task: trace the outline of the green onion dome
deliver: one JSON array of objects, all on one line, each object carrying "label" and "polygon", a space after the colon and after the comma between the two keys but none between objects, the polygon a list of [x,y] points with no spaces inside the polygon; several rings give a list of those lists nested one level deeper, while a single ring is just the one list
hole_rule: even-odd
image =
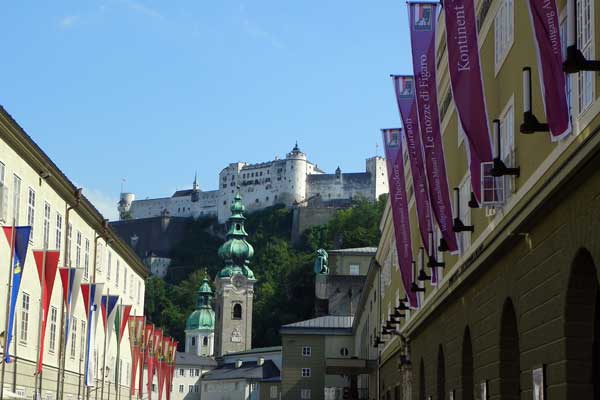
[{"label": "green onion dome", "polygon": [[218,278],[226,278],[231,277],[237,274],[242,274],[250,279],[254,279],[254,275],[248,266],[249,260],[254,254],[254,250],[251,244],[246,241],[248,235],[244,227],[245,218],[243,214],[246,209],[242,203],[240,195],[238,191],[230,208],[232,214],[228,220],[228,224],[227,241],[218,249],[218,255],[224,260],[225,266],[218,274]]},{"label": "green onion dome", "polygon": [[213,293],[207,278],[204,279],[198,291],[197,309],[191,313],[186,322],[186,330],[192,330],[201,329],[214,330],[215,324],[215,314],[212,308],[211,303]]}]

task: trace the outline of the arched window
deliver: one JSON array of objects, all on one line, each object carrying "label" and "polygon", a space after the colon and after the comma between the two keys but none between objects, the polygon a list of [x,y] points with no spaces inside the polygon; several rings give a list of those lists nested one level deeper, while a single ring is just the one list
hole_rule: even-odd
[{"label": "arched window", "polygon": [[517,400],[521,398],[520,385],[520,362],[519,339],[516,314],[512,301],[509,297],[505,302],[502,314],[500,330],[500,394],[502,399],[513,400]]},{"label": "arched window", "polygon": [[242,319],[242,305],[238,303],[236,303],[233,308],[232,313],[232,319]]},{"label": "arched window", "polygon": [[208,346],[208,338],[209,337],[205,336],[203,338],[203,346]]}]

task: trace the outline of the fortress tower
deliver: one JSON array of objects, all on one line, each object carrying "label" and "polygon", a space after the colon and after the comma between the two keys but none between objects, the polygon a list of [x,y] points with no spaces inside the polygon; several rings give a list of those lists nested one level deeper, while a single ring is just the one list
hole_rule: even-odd
[{"label": "fortress tower", "polygon": [[120,200],[118,203],[118,210],[120,218],[121,219],[127,219],[131,209],[132,204],[135,199],[135,195],[132,193],[126,193],[126,192],[120,194]]},{"label": "fortress tower", "polygon": [[252,331],[253,289],[256,280],[252,271],[249,267],[249,260],[253,255],[255,249],[246,241],[247,235],[244,226],[245,219],[244,214],[245,209],[241,197],[237,192],[230,209],[231,213],[227,223],[228,227],[227,240],[219,249],[219,255],[224,261],[224,266],[218,274],[215,280],[216,292],[216,357],[229,353],[247,350],[251,348]]}]

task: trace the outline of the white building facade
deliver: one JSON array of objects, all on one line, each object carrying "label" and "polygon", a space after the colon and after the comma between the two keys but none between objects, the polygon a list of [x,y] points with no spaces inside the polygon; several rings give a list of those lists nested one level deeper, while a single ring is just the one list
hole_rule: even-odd
[{"label": "white building facade", "polygon": [[217,190],[201,191],[195,178],[192,189],[176,191],[172,197],[153,199],[135,200],[135,195],[131,193],[122,193],[118,208],[122,218],[148,218],[164,215],[187,217],[217,216],[220,223],[224,223],[230,214],[229,208],[238,189],[244,200],[244,204],[250,212],[278,204],[283,204],[289,207],[295,205],[304,206],[309,199],[319,196],[324,201],[348,199],[359,197],[375,200],[381,195],[388,192],[386,167],[384,158],[373,157],[366,160],[366,172],[354,173],[342,173],[339,169],[333,174],[326,174],[314,164],[307,160],[307,156],[296,146],[282,159],[276,159],[265,163],[251,164],[240,162],[230,164],[219,173],[219,185]]},{"label": "white building facade", "polygon": [[[25,262],[22,268],[22,280],[16,303],[13,336],[9,351],[13,361],[5,366],[4,393],[33,398],[35,382],[34,374],[39,350],[41,287],[32,250],[57,250],[61,252],[59,267],[69,266],[82,268],[84,272],[82,283],[104,283],[103,292],[118,295],[123,304],[132,306],[131,315],[143,315],[146,269],[137,256],[107,225],[103,217],[47,156],[20,127],[4,109],[0,107],[0,226],[32,226],[32,231]],[[41,396],[46,400],[56,399],[59,381],[64,400],[82,398],[86,393],[83,374],[85,356],[87,319],[81,294],[74,308],[74,315],[67,346],[64,350],[64,379],[57,379],[63,322],[63,297],[61,280],[57,272],[49,307],[44,345],[43,372],[41,378]],[[106,353],[106,369],[102,371],[104,357],[104,329],[100,320],[96,332],[94,353],[98,369],[93,398],[100,397],[103,371],[106,377],[104,381],[104,398],[115,398],[116,393],[114,372],[117,361],[117,347],[114,337]],[[9,300],[8,286],[10,269],[11,251],[8,241],[2,234],[0,241],[0,280],[3,284],[0,290],[0,304],[6,305]],[[119,388],[122,396],[128,394],[132,363],[127,329],[122,340],[119,361],[121,371]],[[5,331],[6,309],[4,305],[0,310],[0,331]]]}]

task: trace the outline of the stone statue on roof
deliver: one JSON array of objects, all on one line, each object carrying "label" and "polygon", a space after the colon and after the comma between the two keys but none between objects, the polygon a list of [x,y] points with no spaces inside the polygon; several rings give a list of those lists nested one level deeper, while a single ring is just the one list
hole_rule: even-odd
[{"label": "stone statue on roof", "polygon": [[328,256],[327,252],[323,249],[318,249],[316,253],[317,253],[317,256],[314,263],[314,270],[315,274],[319,274],[326,275],[329,273],[328,262]]}]

